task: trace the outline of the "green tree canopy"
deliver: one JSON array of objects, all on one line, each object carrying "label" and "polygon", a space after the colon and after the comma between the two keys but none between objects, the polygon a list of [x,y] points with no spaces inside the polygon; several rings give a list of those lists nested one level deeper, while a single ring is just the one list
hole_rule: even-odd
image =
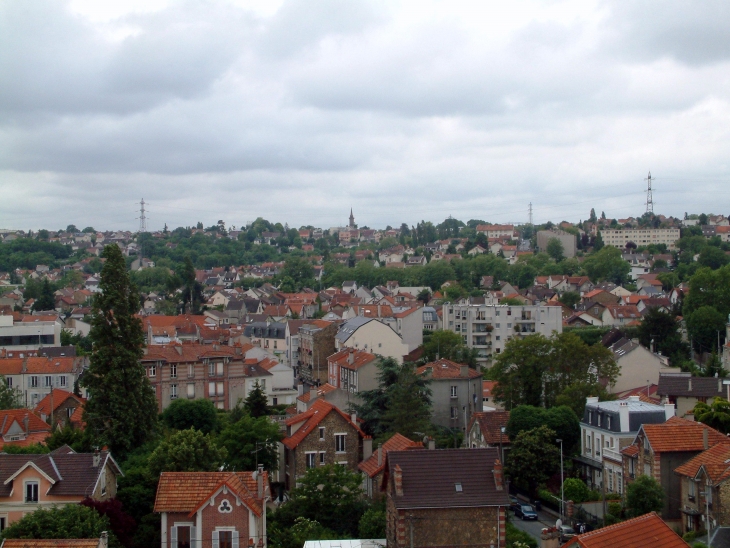
[{"label": "green tree canopy", "polygon": [[710,405],[704,402],[698,402],[695,406],[693,411],[695,419],[725,434],[730,433],[730,402],[723,398],[715,397]]},{"label": "green tree canopy", "polygon": [[244,406],[246,410],[252,417],[256,418],[268,415],[268,400],[264,391],[257,379],[248,395],[245,401]]},{"label": "green tree canopy", "polygon": [[557,262],[561,261],[565,258],[564,253],[564,247],[561,241],[557,238],[550,238],[547,245],[546,250],[549,256]]},{"label": "green tree canopy", "polygon": [[726,319],[730,313],[730,264],[719,269],[701,268],[690,278],[689,283],[690,290],[685,296],[683,306],[683,315],[686,317],[696,310],[704,306],[712,306]]},{"label": "green tree canopy", "polygon": [[23,396],[19,388],[14,388],[8,385],[5,377],[0,375],[0,409],[15,409],[24,407]]},{"label": "green tree canopy", "polygon": [[42,283],[40,295],[33,304],[32,309],[34,310],[47,311],[55,309],[55,300],[54,291],[47,277]]},{"label": "green tree canopy", "polygon": [[298,516],[317,521],[323,526],[341,535],[348,535],[348,538],[357,538],[359,521],[368,506],[363,497],[361,474],[350,471],[347,467],[336,465],[328,465],[309,469],[304,476],[297,479],[300,485],[290,491],[290,500],[282,505],[275,514],[276,521],[284,527],[293,525]]},{"label": "green tree canopy", "polygon": [[552,407],[548,409],[522,405],[513,409],[510,413],[510,417],[505,431],[510,439],[516,439],[521,432],[529,431],[544,425],[548,427],[556,433],[556,438],[563,439],[565,453],[569,452],[578,442],[580,438],[580,432],[579,417],[567,406]]},{"label": "green tree canopy", "polygon": [[185,471],[214,471],[219,469],[225,461],[227,454],[226,449],[216,445],[210,436],[192,428],[173,433],[169,438],[161,442],[149,457],[149,469],[152,476],[157,476],[164,471],[172,472]]},{"label": "green tree canopy", "polygon": [[48,509],[39,509],[29,513],[2,531],[0,538],[5,539],[99,539],[102,532],[107,531],[109,535],[109,546],[117,548],[121,546],[111,530],[111,525],[107,516],[101,516],[95,509],[75,503],[63,506],[53,506]]},{"label": "green tree canopy", "polygon": [[168,427],[180,430],[185,430],[191,428],[198,430],[206,434],[217,430],[219,421],[217,412],[214,405],[210,400],[202,399],[189,400],[185,399],[176,399],[163,411],[162,418],[164,422]]},{"label": "green tree canopy", "polygon": [[631,268],[628,262],[622,259],[621,251],[612,246],[606,246],[586,258],[583,263],[583,267],[586,273],[593,282],[608,281],[618,284],[623,284],[627,282],[629,273]]},{"label": "green tree canopy", "polygon": [[249,415],[243,415],[240,419],[226,426],[218,437],[217,443],[226,450],[227,454],[224,467],[231,470],[256,470],[256,464],[263,464],[266,470],[275,471],[278,467],[278,450],[277,443],[282,437],[277,424],[273,422],[266,416],[255,418]]},{"label": "green tree canopy", "polygon": [[511,448],[506,459],[507,472],[514,481],[523,483],[529,490],[532,499],[535,495],[539,484],[545,482],[559,467],[560,453],[555,441],[556,433],[545,425],[534,429],[522,432],[511,442]]},{"label": "green tree canopy", "polygon": [[141,361],[145,339],[141,322],[135,315],[139,309],[140,303],[139,294],[130,280],[120,248],[115,244],[104,247],[103,255],[107,260],[102,270],[100,284],[101,291],[93,300],[90,338],[94,345],[89,367],[80,383],[88,389],[90,397],[84,408],[84,419],[89,429],[96,433],[115,455],[120,457],[128,451],[142,445],[154,435],[157,429],[157,400]]},{"label": "green tree canopy", "polygon": [[686,321],[688,333],[696,350],[703,352],[711,352],[717,349],[718,343],[722,344],[725,332],[726,319],[715,307],[706,305],[696,309],[686,317]]},{"label": "green tree canopy", "polygon": [[688,357],[689,349],[687,344],[682,341],[680,330],[680,324],[673,315],[662,311],[658,308],[650,308],[638,328],[639,342],[647,348],[652,348],[652,340],[655,351],[660,352],[664,355],[670,357],[672,363],[680,362]]},{"label": "green tree canopy", "polygon": [[644,475],[640,475],[632,482],[628,484],[626,491],[626,509],[629,517],[637,517],[652,512],[660,513],[664,506],[665,495],[661,485],[654,478]]}]

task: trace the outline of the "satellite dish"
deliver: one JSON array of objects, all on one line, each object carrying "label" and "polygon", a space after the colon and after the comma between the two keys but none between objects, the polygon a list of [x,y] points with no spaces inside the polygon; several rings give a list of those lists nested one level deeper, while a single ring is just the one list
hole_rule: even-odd
[{"label": "satellite dish", "polygon": [[562,526],[563,523],[561,519],[557,519],[556,521],[555,528],[558,529]]}]

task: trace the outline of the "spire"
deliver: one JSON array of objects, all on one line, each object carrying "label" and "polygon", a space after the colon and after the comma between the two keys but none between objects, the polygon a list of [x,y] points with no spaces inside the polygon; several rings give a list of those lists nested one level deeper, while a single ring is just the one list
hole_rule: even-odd
[{"label": "spire", "polygon": [[355,226],[354,221],[354,217],[352,208],[351,206],[351,210],[349,218],[349,226],[350,228],[354,228]]}]

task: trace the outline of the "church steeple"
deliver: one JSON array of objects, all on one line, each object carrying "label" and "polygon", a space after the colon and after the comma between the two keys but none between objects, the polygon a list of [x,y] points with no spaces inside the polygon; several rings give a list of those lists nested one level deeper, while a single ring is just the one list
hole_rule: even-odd
[{"label": "church steeple", "polygon": [[349,218],[349,227],[351,228],[355,228],[354,217],[353,212],[351,207],[351,210]]}]

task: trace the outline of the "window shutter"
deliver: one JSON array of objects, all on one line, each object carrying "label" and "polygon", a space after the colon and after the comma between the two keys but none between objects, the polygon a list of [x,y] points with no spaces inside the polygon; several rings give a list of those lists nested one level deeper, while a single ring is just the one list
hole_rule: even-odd
[{"label": "window shutter", "polygon": [[195,526],[191,526],[190,529],[190,548],[197,548],[197,529]]},{"label": "window shutter", "polygon": [[217,531],[213,531],[212,536],[212,548],[219,548],[219,532]]},{"label": "window shutter", "polygon": [[177,526],[172,526],[170,529],[170,548],[177,548]]},{"label": "window shutter", "polygon": [[232,548],[239,548],[239,532],[237,531],[233,531],[232,534]]}]

